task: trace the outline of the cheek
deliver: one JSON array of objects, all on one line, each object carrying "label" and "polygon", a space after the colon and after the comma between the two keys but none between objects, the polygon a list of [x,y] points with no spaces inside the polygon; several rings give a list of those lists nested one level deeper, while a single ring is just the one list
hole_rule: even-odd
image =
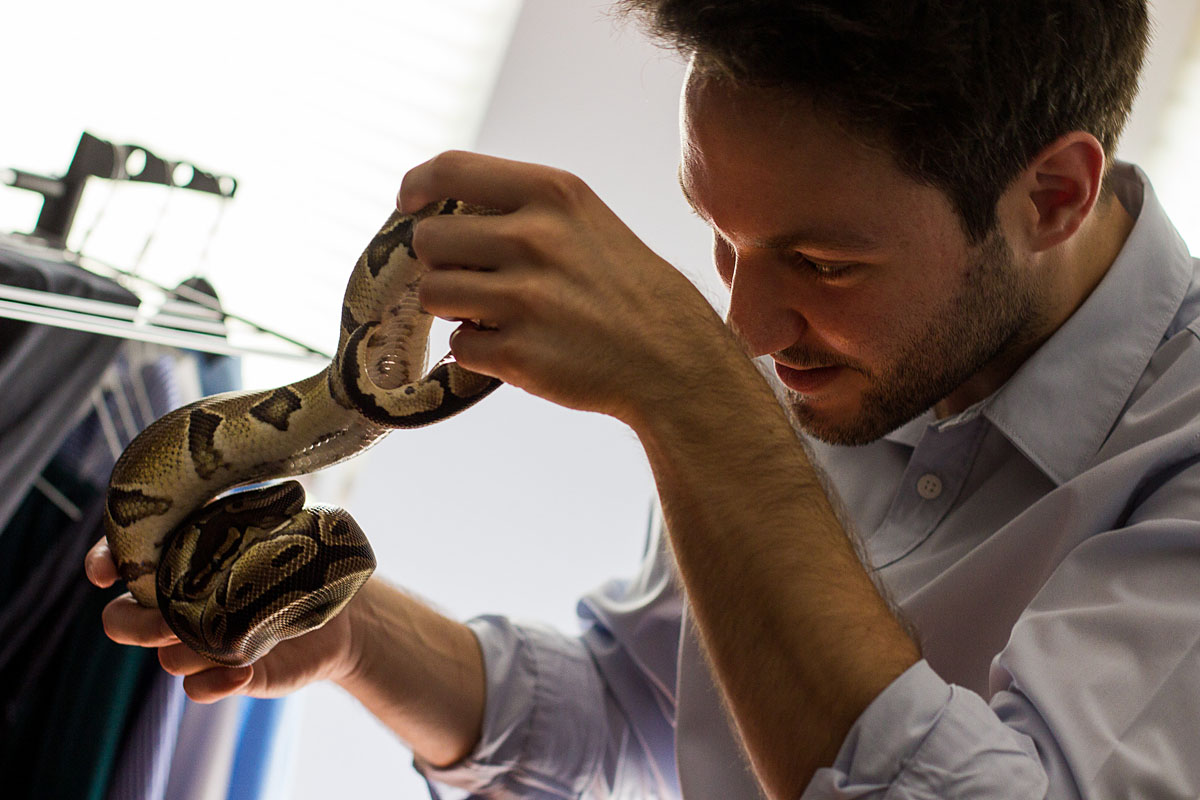
[{"label": "cheek", "polygon": [[828,327],[830,341],[849,354],[878,369],[912,353],[913,344],[927,339],[929,330],[943,323],[957,310],[951,298],[939,291],[936,285],[914,284],[888,285],[882,282],[874,286],[863,286],[853,299],[823,318]]},{"label": "cheek", "polygon": [[821,287],[813,290],[806,314],[808,325],[814,335],[827,346],[854,360],[866,363],[875,363],[895,349],[897,340],[902,339],[910,329],[911,320],[903,304],[892,295],[872,287],[861,285],[850,289],[840,290],[835,287]]}]

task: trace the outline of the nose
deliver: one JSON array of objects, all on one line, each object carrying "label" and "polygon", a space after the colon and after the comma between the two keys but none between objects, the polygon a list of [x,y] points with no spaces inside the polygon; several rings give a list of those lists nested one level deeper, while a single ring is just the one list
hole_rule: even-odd
[{"label": "nose", "polygon": [[796,288],[789,279],[788,271],[769,253],[737,252],[727,245],[720,245],[728,252],[718,255],[718,268],[729,290],[729,301],[726,321],[755,357],[777,352],[797,343],[803,335],[808,324],[796,303]]}]

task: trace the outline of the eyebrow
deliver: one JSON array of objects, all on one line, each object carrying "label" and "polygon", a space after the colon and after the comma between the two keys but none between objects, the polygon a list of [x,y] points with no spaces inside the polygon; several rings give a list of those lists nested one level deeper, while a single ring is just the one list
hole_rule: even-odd
[{"label": "eyebrow", "polygon": [[[835,249],[858,251],[874,250],[880,246],[878,240],[863,233],[838,227],[816,225],[799,228],[788,233],[753,242],[754,246],[764,249],[795,249],[805,245],[813,247],[829,247]],[[710,222],[701,211],[689,192],[680,169],[678,174],[679,186],[685,200],[696,215],[706,222]]]}]

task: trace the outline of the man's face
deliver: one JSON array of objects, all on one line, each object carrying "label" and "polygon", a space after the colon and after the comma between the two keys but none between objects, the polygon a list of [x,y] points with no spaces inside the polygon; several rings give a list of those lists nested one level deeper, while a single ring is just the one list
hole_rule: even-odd
[{"label": "man's face", "polygon": [[835,444],[862,444],[874,440],[943,400],[944,410],[960,410],[946,399],[986,365],[1025,343],[1040,326],[1039,292],[1027,270],[1020,268],[1000,231],[972,247],[946,194],[902,174],[889,154],[851,139],[827,117],[795,101],[782,106],[776,93],[728,86],[692,75],[683,98],[681,183],[694,209],[713,228],[715,266],[730,292],[728,321],[755,356],[771,354],[797,420],[808,433]]}]

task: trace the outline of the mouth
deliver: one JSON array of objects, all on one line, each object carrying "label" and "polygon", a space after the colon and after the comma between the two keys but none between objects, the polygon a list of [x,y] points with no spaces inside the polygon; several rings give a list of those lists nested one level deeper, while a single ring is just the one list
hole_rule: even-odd
[{"label": "mouth", "polygon": [[776,373],[785,386],[799,394],[806,395],[815,395],[838,377],[847,368],[840,366],[829,366],[802,368],[791,367],[776,361],[775,366]]}]

